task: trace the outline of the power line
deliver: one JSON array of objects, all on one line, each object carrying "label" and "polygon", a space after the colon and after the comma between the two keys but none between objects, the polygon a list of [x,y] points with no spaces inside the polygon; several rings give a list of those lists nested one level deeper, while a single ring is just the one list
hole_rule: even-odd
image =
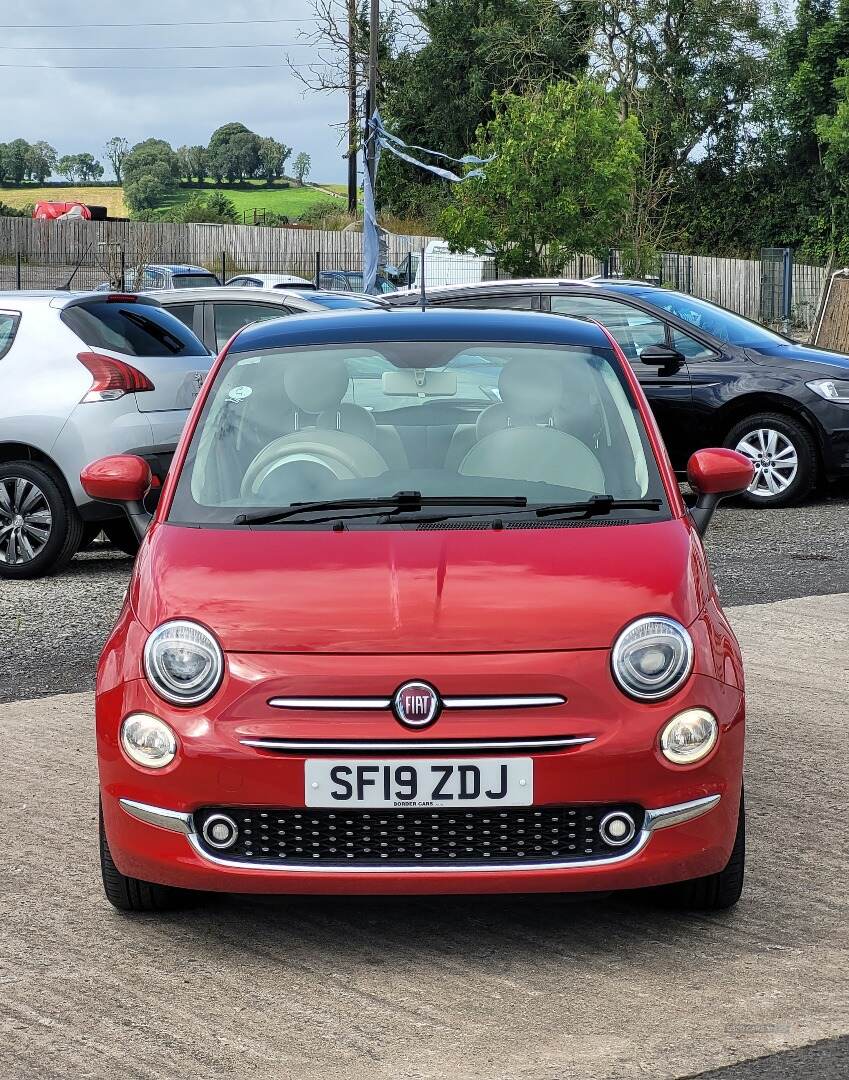
[{"label": "power line", "polygon": [[318,21],[313,17],[296,18],[225,20],[191,21],[159,22],[117,23],[85,23],[63,24],[51,23],[45,27],[33,23],[19,24],[0,24],[0,29],[54,30],[59,29],[100,29],[123,28],[216,26],[225,25],[262,25],[286,23],[295,23],[302,24]]},{"label": "power line", "polygon": [[311,46],[309,42],[290,43],[220,44],[155,45],[157,46],[125,45],[106,46],[102,45],[90,46],[46,46],[40,45],[34,46],[0,45],[0,50],[13,51],[117,51],[204,50],[227,49],[278,48],[284,49]]}]

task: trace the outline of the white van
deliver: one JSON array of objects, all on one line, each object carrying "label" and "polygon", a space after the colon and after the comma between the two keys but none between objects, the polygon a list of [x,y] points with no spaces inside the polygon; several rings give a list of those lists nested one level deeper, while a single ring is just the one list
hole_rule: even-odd
[{"label": "white van", "polygon": [[[431,240],[426,246],[424,254],[425,274],[425,287],[432,287],[456,284],[470,284],[497,279],[497,264],[492,255],[478,255],[471,251],[452,253],[446,240]],[[407,284],[416,289],[421,289],[421,252],[410,252],[399,265],[398,284],[403,289]]]}]

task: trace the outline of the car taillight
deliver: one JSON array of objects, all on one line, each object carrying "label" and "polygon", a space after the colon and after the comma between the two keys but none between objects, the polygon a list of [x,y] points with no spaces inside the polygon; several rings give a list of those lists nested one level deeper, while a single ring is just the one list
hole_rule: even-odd
[{"label": "car taillight", "polygon": [[94,352],[82,352],[77,355],[77,359],[92,375],[92,386],[80,401],[87,402],[115,400],[129,393],[137,393],[155,390],[154,384],[140,371],[124,361]]}]

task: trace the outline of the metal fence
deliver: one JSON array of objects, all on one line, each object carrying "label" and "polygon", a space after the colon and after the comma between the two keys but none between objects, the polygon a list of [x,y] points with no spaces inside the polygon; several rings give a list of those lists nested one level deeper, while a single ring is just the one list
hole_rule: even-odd
[{"label": "metal fence", "polygon": [[[289,228],[96,222],[59,223],[0,218],[0,290],[55,288],[89,289],[101,286],[126,287],[139,265],[187,263],[208,269],[224,282],[248,272],[294,275],[327,287],[356,287],[362,271],[362,234]],[[671,252],[660,255],[645,276],[651,282],[708,300],[755,320],[780,327],[789,332],[804,333],[812,327],[828,272],[822,267],[796,262],[788,249],[765,249],[760,259],[719,258]],[[394,286],[420,287],[423,271],[426,285],[463,284],[510,277],[496,257],[451,254],[445,244],[428,237],[389,235],[387,280]],[[628,270],[619,253],[611,251],[605,259],[576,254],[561,270],[562,277],[581,279],[597,276],[621,279]],[[422,252],[429,245],[422,272]]]}]

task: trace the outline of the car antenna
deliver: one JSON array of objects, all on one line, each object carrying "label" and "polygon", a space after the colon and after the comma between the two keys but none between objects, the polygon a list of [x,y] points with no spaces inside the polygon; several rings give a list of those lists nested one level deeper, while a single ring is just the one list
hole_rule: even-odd
[{"label": "car antenna", "polygon": [[421,246],[420,257],[420,281],[421,303],[421,309],[424,313],[427,309],[426,281],[425,274],[425,246],[423,242]]}]

